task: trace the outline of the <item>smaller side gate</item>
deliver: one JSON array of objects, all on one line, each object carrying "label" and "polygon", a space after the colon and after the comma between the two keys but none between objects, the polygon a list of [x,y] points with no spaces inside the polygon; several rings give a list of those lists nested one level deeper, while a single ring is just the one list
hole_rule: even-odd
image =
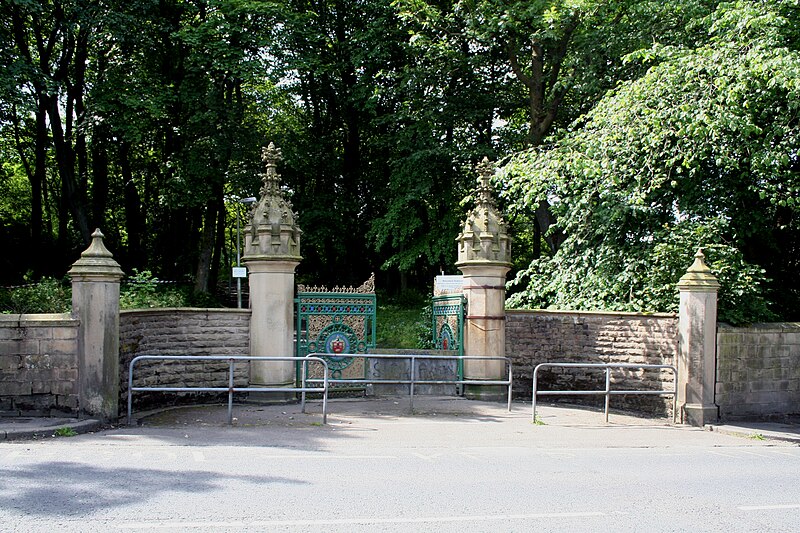
[{"label": "smaller side gate", "polygon": [[[460,294],[445,294],[432,297],[432,337],[435,350],[451,350],[457,352],[457,356],[464,356],[463,338],[464,334],[464,319],[466,312],[466,298]],[[463,380],[463,359],[458,359],[458,378]]]}]

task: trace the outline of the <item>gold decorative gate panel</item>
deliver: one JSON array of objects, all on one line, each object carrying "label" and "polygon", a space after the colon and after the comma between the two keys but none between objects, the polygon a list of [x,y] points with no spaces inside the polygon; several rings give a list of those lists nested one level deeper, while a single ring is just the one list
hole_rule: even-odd
[{"label": "gold decorative gate panel", "polygon": [[[375,347],[376,329],[376,300],[373,275],[359,287],[336,287],[332,289],[321,287],[299,285],[296,300],[297,333],[296,354],[301,357],[314,353],[322,354],[328,363],[331,378],[362,379],[366,377],[366,362],[364,358],[347,357],[347,354],[358,353],[362,354]],[[315,365],[309,365],[309,377],[323,377],[313,373],[322,371]],[[298,380],[301,370],[298,365]]]}]

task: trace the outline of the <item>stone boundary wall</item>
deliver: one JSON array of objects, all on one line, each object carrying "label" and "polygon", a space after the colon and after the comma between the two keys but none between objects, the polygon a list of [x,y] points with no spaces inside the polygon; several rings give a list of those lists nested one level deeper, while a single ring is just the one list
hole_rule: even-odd
[{"label": "stone boundary wall", "polygon": [[78,410],[78,362],[77,358],[79,321],[66,314],[18,314],[14,315],[0,315],[0,414],[11,416],[56,416],[65,414],[76,415]]},{"label": "stone boundary wall", "polygon": [[[233,309],[160,308],[156,309],[124,310],[120,312],[120,410],[122,414],[127,408],[128,373],[131,360],[138,355],[250,355],[250,310]],[[227,387],[228,362],[146,362],[137,363],[134,373],[134,385],[176,387],[180,386]],[[133,397],[135,408],[139,409],[159,405],[168,405],[179,403],[189,395],[196,400],[196,393],[164,393],[136,392]],[[249,363],[236,363],[234,381],[237,386],[247,386],[249,379]]]},{"label": "stone boundary wall", "polygon": [[[658,364],[676,365],[678,345],[678,317],[673,314],[645,314],[605,312],[527,310],[508,310],[506,316],[506,354],[512,359],[514,376],[514,396],[529,399],[532,393],[532,373],[537,364],[548,362],[564,362]],[[566,369],[543,369],[539,371],[538,390],[579,390],[604,389],[604,372],[600,370]],[[645,390],[673,390],[675,377],[670,370],[639,370],[623,371],[612,371],[612,389]],[[611,407],[639,410],[666,415],[671,414],[672,396],[627,395],[611,397]],[[539,401],[550,401],[559,398],[575,403],[602,405],[604,397],[578,396],[540,396]]]},{"label": "stone boundary wall", "polygon": [[793,415],[800,415],[800,323],[783,323],[755,324],[749,327],[736,328],[723,324],[719,324],[717,336],[717,365],[716,402],[720,409],[720,415],[723,419],[760,418],[781,418]]}]

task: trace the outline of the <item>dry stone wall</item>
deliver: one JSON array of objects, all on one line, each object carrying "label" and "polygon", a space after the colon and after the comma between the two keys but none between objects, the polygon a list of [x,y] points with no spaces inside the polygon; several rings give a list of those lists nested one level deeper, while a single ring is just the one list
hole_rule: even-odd
[{"label": "dry stone wall", "polygon": [[52,416],[78,413],[78,371],[77,350],[79,322],[66,314],[39,314],[35,315],[0,315],[0,414],[11,416]]},{"label": "dry stone wall", "polygon": [[[534,311],[508,310],[506,317],[506,354],[512,359],[514,374],[514,395],[530,399],[532,391],[532,373],[537,364],[551,362],[662,364],[676,365],[678,316],[671,314],[644,314],[566,311]],[[592,390],[604,389],[604,373],[599,370],[569,369],[543,369],[539,371],[538,390]],[[613,371],[612,376],[612,390],[674,390],[674,375],[668,370],[637,370]],[[612,397],[612,407],[640,410],[662,414],[671,414],[672,396],[627,395]],[[571,396],[562,398],[577,403],[601,404],[603,397]],[[540,401],[557,398],[552,396],[540,396]]]},{"label": "dry stone wall", "polygon": [[784,417],[788,415],[800,415],[800,323],[775,323],[771,324],[756,324],[746,328],[735,328],[720,323],[717,336],[717,369],[716,402],[720,407],[720,415],[723,419]]},{"label": "dry stone wall", "polygon": [[[250,311],[235,309],[192,309],[165,308],[157,309],[121,311],[120,316],[120,409],[125,409],[127,404],[128,374],[131,360],[138,355],[234,355],[245,356],[250,355],[249,343],[250,331]],[[228,362],[167,362],[143,361],[134,368],[134,386],[195,387],[228,387]],[[134,396],[134,404],[137,409],[146,408],[155,404],[161,405],[179,403],[187,394],[136,392]],[[245,361],[235,365],[234,380],[236,386],[246,387],[249,379],[249,366]]]}]

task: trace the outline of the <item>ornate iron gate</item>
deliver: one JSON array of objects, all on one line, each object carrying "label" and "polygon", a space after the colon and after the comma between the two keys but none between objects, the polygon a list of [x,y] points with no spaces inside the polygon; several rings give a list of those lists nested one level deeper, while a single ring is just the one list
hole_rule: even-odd
[{"label": "ornate iron gate", "polygon": [[[464,356],[463,336],[466,301],[463,295],[459,294],[445,294],[432,297],[432,328],[434,348],[441,350],[454,350],[460,356]],[[458,373],[459,379],[463,379],[463,361],[459,360],[458,365]]]},{"label": "ornate iron gate", "polygon": [[[324,353],[329,369],[331,378],[365,379],[367,370],[364,358],[346,357],[348,353],[366,353],[370,349],[375,347],[376,335],[376,300],[373,274],[370,279],[358,288],[348,287],[336,287],[332,289],[299,285],[296,301],[296,328],[297,334],[296,355],[302,357],[311,353]],[[298,365],[298,379],[300,379],[300,369]]]}]

